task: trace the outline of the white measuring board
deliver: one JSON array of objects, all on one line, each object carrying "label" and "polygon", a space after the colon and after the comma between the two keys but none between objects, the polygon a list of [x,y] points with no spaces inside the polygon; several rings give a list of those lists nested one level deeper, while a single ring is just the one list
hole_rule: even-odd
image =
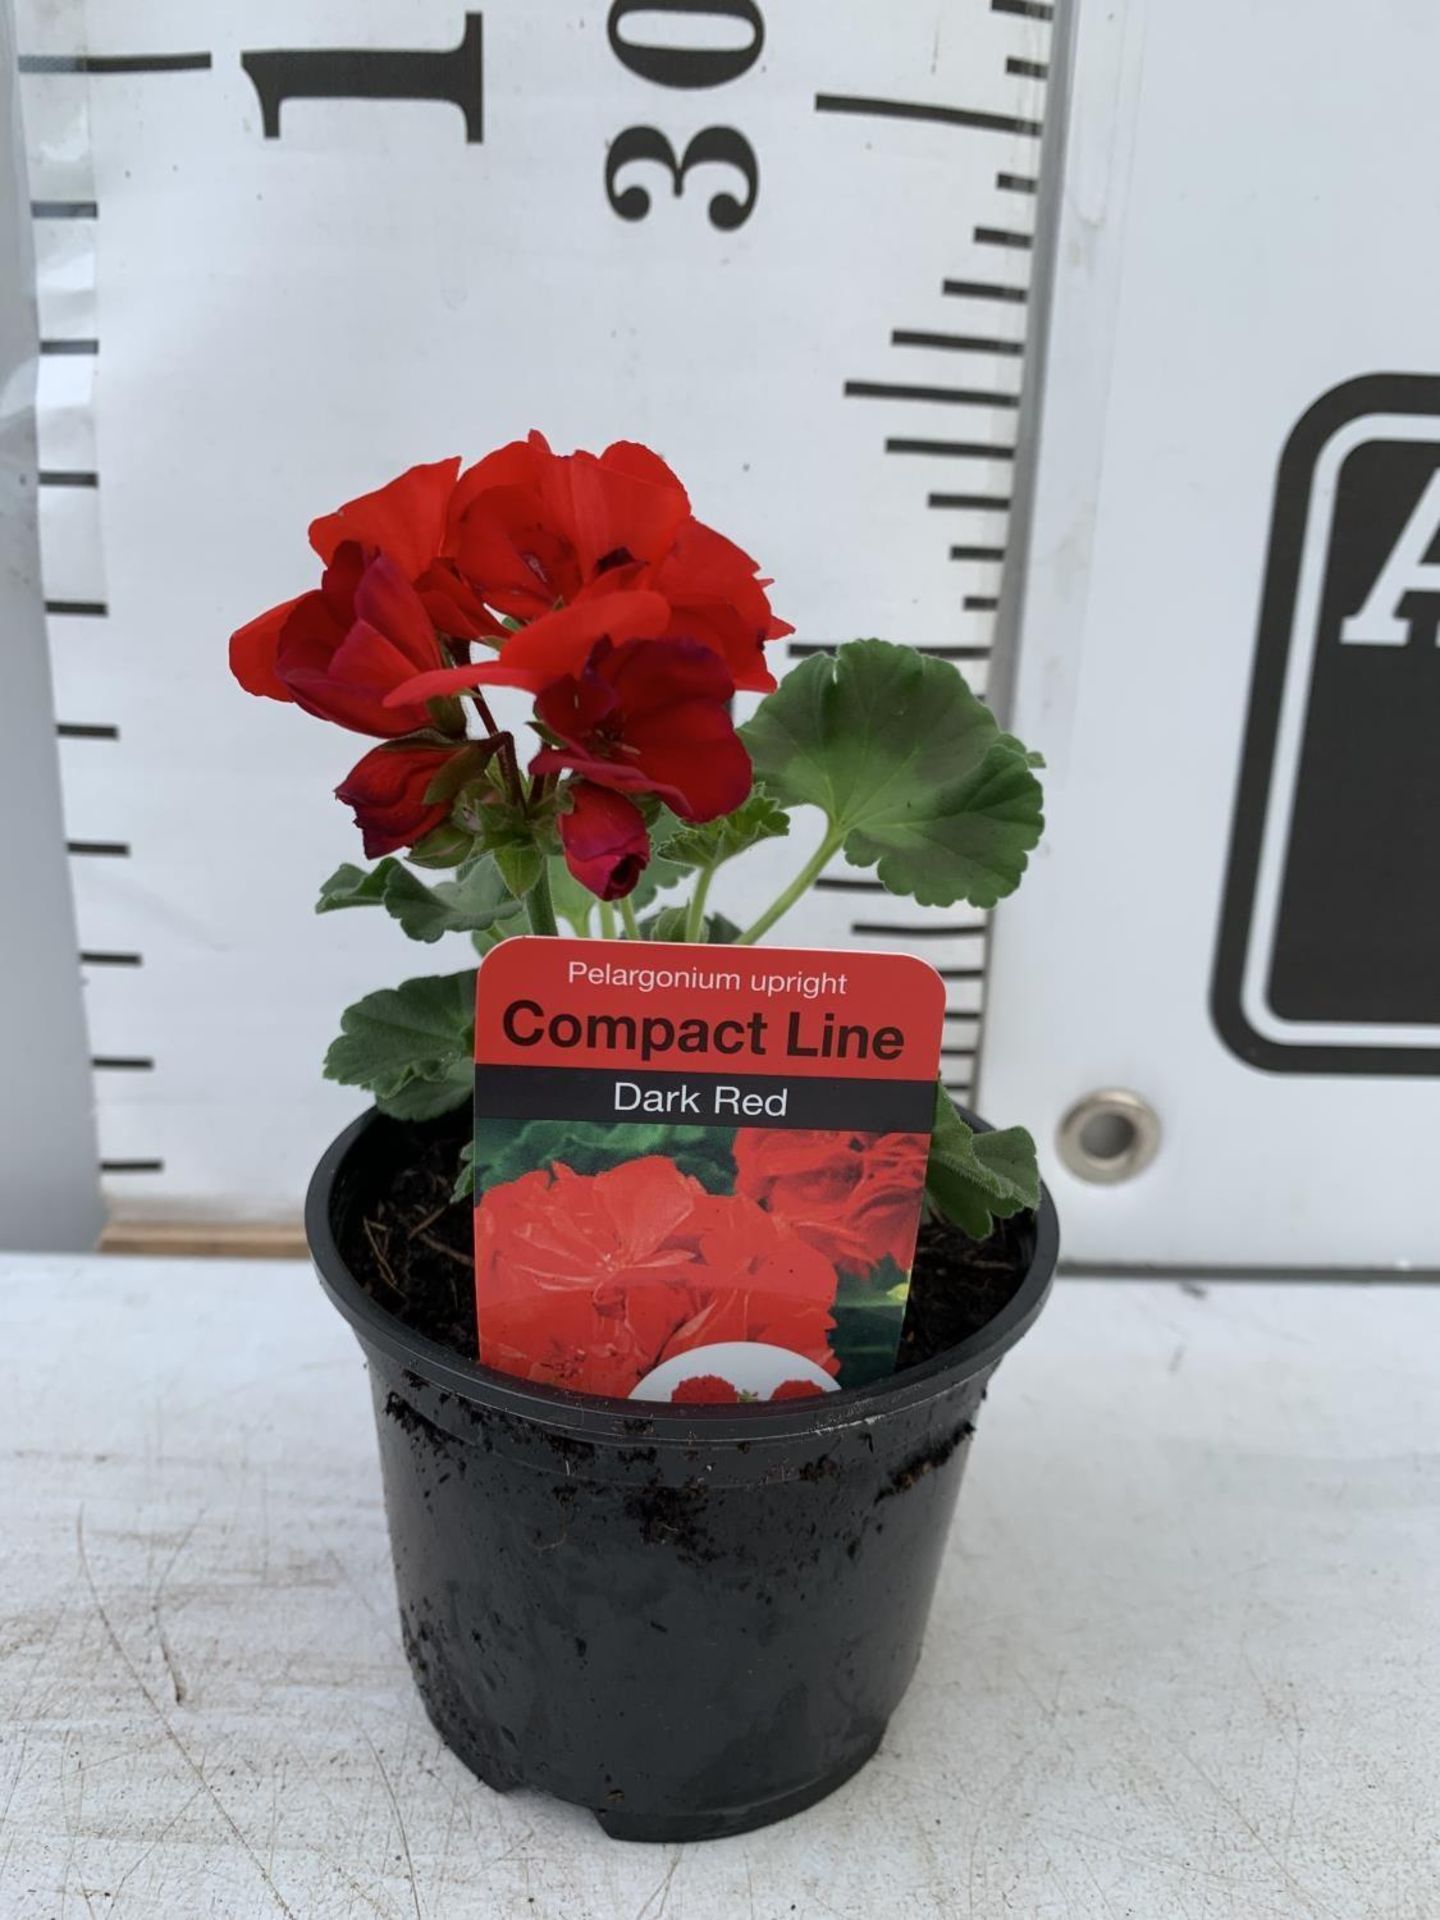
[{"label": "white measuring board", "polygon": [[[789,655],[873,632],[956,658],[983,689],[1008,526],[1052,8],[1040,0],[899,0],[843,10],[816,0],[584,4],[219,0],[21,0],[22,74],[40,274],[42,522],[67,805],[109,1197],[122,1216],[289,1217],[315,1154],[357,1103],[317,1076],[340,1009],[360,993],[448,962],[366,915],[312,919],[317,884],[358,842],[330,792],[364,743],[237,691],[225,671],[225,637],[240,620],[311,582],[307,521],[418,460],[481,451],[539,425],[560,448],[634,436],[660,447],[689,484],[698,511],[758,555],[797,634]],[[969,1088],[985,955],[979,916],[905,909],[864,880],[836,876],[784,931],[794,941],[916,948],[945,971],[953,996],[946,1066],[958,1092]],[[804,846],[759,861],[750,899],[769,895]]]},{"label": "white measuring board", "polygon": [[[1440,268],[1429,246],[1440,148],[1431,94],[1440,55],[1440,13],[1394,0],[1357,10],[1333,0],[1294,10],[1222,0],[1199,13],[1145,0],[1082,10],[1075,58],[1013,724],[1048,755],[1048,834],[1027,886],[996,922],[981,1095],[986,1110],[1036,1125],[1073,1261],[1323,1267],[1440,1266],[1433,1158],[1440,1127],[1440,576],[1431,559],[1440,538]],[[1055,1134],[1073,1101],[1116,1086],[1139,1094],[1159,1115],[1161,1146],[1147,1171],[1116,1185],[1089,1185],[1059,1163]]]}]

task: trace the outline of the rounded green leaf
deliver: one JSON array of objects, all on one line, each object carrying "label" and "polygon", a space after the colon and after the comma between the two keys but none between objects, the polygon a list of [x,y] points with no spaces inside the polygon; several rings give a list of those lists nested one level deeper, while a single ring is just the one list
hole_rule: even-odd
[{"label": "rounded green leaf", "polygon": [[422,977],[366,996],[345,1010],[341,1020],[341,1033],[328,1050],[324,1072],[329,1079],[370,1090],[381,1110],[401,1119],[432,1118],[464,1102],[473,1085],[473,1029],[475,969],[451,975]]},{"label": "rounded green leaf", "polygon": [[924,904],[945,906],[963,900],[984,910],[1015,889],[1043,829],[1042,798],[1033,755],[1002,729],[952,665],[876,638],[847,643],[832,656],[815,656],[796,668],[762,704],[742,733],[759,778],[782,805],[812,804],[823,811],[847,859],[857,866],[874,866],[884,886]]}]

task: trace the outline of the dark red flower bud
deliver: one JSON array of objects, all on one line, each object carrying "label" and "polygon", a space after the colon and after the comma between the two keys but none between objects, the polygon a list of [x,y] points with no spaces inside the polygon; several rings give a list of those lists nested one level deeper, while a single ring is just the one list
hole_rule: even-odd
[{"label": "dark red flower bud", "polygon": [[571,808],[559,816],[558,826],[567,866],[574,878],[605,902],[620,898],[632,892],[650,859],[650,843],[644,820],[633,803],[613,791],[580,780],[568,788]]},{"label": "dark red flower bud", "polygon": [[448,803],[433,804],[426,801],[427,790],[455,755],[453,749],[433,746],[383,745],[368,752],[336,790],[337,797],[354,811],[356,822],[362,831],[365,855],[371,859],[412,846],[448,818]]}]

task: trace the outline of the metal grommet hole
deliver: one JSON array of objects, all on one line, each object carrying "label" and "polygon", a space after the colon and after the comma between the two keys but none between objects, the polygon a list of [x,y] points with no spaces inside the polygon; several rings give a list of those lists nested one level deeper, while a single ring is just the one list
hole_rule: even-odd
[{"label": "metal grommet hole", "polygon": [[1107,1089],[1090,1094],[1076,1103],[1065,1116],[1059,1129],[1058,1146],[1063,1163],[1078,1177],[1095,1184],[1115,1184],[1135,1177],[1149,1165],[1158,1150],[1161,1130],[1157,1114],[1142,1097],[1125,1089]]}]

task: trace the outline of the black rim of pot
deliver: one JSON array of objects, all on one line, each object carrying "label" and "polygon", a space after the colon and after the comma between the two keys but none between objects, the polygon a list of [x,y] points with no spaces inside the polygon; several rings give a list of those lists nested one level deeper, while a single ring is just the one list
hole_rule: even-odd
[{"label": "black rim of pot", "polygon": [[[1017,1291],[993,1318],[967,1340],[918,1365],[862,1386],[789,1403],[782,1410],[760,1405],[737,1412],[729,1407],[613,1399],[530,1383],[469,1360],[412,1329],[379,1305],[351,1273],[332,1232],[331,1205],[336,1181],[349,1154],[380,1116],[373,1108],[349,1125],[323,1154],[310,1181],[305,1204],[305,1232],[318,1275],[331,1300],[366,1343],[378,1347],[432,1385],[545,1428],[590,1439],[632,1443],[641,1429],[647,1439],[720,1442],[788,1440],[860,1426],[945,1392],[959,1380],[991,1368],[1034,1322],[1049,1292],[1058,1255],[1058,1220],[1048,1188],[1043,1188],[1035,1219],[1035,1244],[1027,1271]],[[992,1129],[967,1111],[964,1117],[980,1131]]]}]

